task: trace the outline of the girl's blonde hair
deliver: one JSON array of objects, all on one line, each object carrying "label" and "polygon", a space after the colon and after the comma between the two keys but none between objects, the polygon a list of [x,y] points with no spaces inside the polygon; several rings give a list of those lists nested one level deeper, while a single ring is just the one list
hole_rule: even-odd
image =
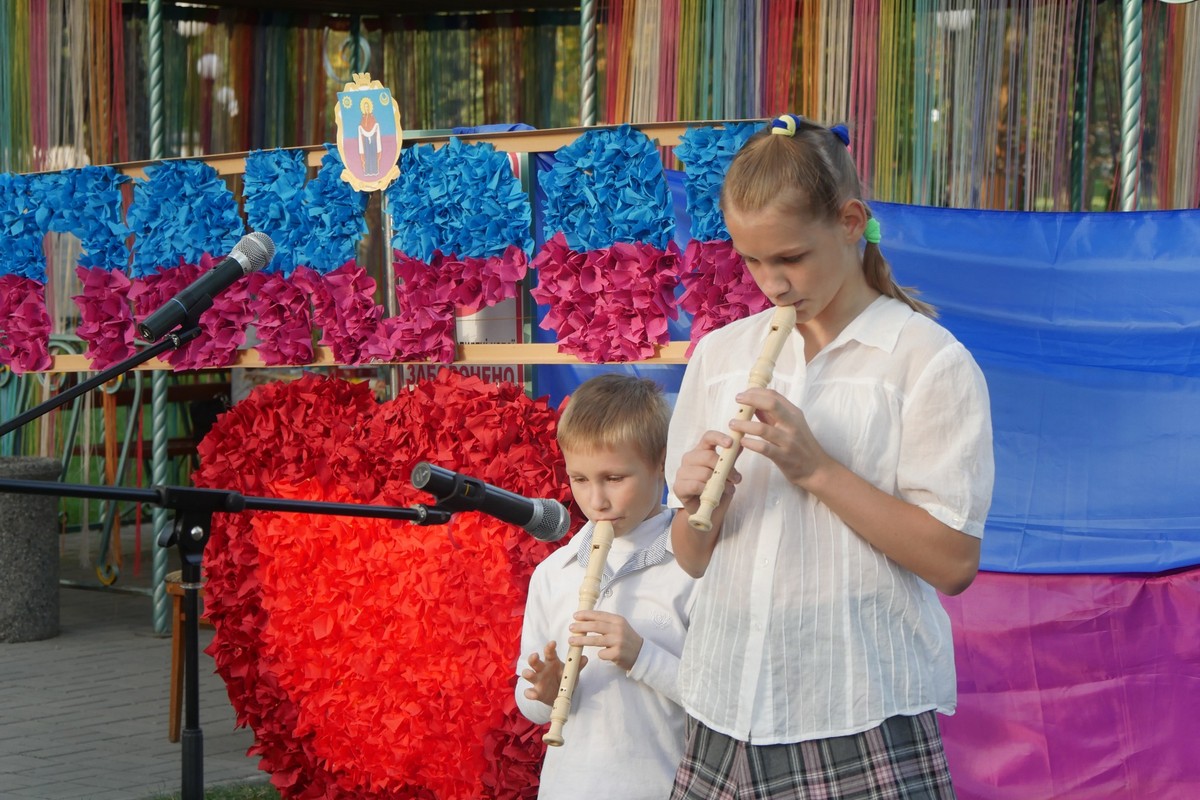
[{"label": "girl's blonde hair", "polygon": [[634,449],[651,466],[662,466],[665,459],[666,443],[671,411],[662,390],[655,381],[619,373],[608,373],[587,380],[572,393],[558,422],[557,439],[560,448],[587,453],[602,449]]},{"label": "girl's blonde hair", "polygon": [[[862,201],[869,216],[874,216],[864,199],[860,181],[848,149],[834,132],[823,126],[793,116],[788,126],[795,134],[773,134],[771,125],[753,135],[735,155],[726,174],[720,198],[721,210],[727,214],[731,209],[743,214],[752,214],[770,206],[778,205],[799,215],[821,221],[835,221],[846,201]],[[915,298],[916,290],[899,286],[894,279],[890,265],[876,243],[866,242],[863,254],[863,271],[868,284],[881,293],[904,302],[916,311],[931,317],[937,316],[934,307]]]}]

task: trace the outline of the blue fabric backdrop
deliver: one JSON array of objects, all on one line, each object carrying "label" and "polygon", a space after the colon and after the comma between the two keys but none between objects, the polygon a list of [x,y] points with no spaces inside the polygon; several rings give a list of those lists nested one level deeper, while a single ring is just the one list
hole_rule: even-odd
[{"label": "blue fabric backdrop", "polygon": [[[915,287],[941,311],[941,321],[971,350],[987,377],[992,402],[997,470],[995,495],[985,537],[981,568],[992,571],[1030,573],[1151,573],[1200,564],[1200,259],[1193,250],[1200,239],[1200,211],[1081,214],[1025,213],[943,209],[876,203],[872,205],[883,226],[882,247],[902,284]],[[534,390],[557,401],[592,374],[619,369],[658,379],[671,394],[677,390],[683,367],[643,366],[610,367],[544,367],[537,370]],[[688,232],[681,173],[669,172],[682,248]],[[687,339],[687,318],[672,329],[672,339]],[[552,332],[536,331],[536,341],[553,341]]]},{"label": "blue fabric backdrop", "polygon": [[982,555],[984,569],[1025,573],[1154,572],[1200,564],[1200,283],[1200,261],[1193,248],[1200,239],[1200,211],[1084,214],[990,212],[876,204],[884,229],[883,246],[902,284],[917,286],[941,311],[941,320],[971,351],[987,375],[994,418],[997,482]]}]

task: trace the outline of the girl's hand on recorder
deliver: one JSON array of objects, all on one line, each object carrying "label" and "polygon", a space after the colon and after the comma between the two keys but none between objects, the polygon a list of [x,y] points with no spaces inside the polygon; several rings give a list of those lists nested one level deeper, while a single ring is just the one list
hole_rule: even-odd
[{"label": "girl's hand on recorder", "polygon": [[[672,492],[683,504],[685,510],[689,515],[696,513],[700,506],[700,497],[713,473],[719,457],[718,448],[727,449],[733,445],[733,440],[729,435],[713,430],[706,432],[695,447],[683,455],[672,486]],[[734,468],[727,479],[723,496],[719,505],[725,506],[733,495],[736,485],[742,478]]]},{"label": "girl's hand on recorder", "polygon": [[796,486],[808,489],[807,482],[821,469],[832,465],[832,460],[816,440],[802,411],[775,390],[762,388],[750,388],[737,395],[736,400],[755,409],[754,418],[744,421],[732,420],[729,429],[743,432],[742,445],[744,449],[758,453],[772,460],[788,480]]}]

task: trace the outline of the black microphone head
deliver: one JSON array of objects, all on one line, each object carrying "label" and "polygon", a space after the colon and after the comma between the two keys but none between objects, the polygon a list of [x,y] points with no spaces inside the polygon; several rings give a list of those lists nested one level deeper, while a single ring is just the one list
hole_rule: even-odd
[{"label": "black microphone head", "polygon": [[242,265],[244,274],[248,275],[261,269],[268,265],[275,255],[275,245],[267,234],[257,231],[244,235],[231,251],[230,256],[234,258]]},{"label": "black microphone head", "polygon": [[556,500],[539,498],[531,501],[535,506],[534,514],[530,521],[522,527],[536,539],[545,542],[554,542],[563,538],[569,530],[570,524],[570,516],[564,505]]},{"label": "black microphone head", "polygon": [[[410,481],[414,488],[421,489],[425,489],[430,483],[434,476],[434,467],[429,462],[423,461],[415,465],[411,472]],[[437,497],[438,492],[431,487],[426,490]]]},{"label": "black microphone head", "polygon": [[566,535],[570,526],[570,517],[567,509],[554,499],[526,498],[423,461],[413,466],[410,477],[413,487],[428,492],[436,497],[438,506],[450,511],[479,511],[521,528],[540,541],[554,542]]}]

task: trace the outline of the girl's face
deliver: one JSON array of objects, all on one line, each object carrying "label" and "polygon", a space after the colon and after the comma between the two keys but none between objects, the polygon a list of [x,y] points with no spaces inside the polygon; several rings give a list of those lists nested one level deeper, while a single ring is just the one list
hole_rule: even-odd
[{"label": "girl's face", "polygon": [[804,218],[781,204],[774,204],[752,214],[744,214],[733,208],[725,212],[726,224],[734,247],[743,257],[750,273],[761,291],[777,306],[790,305],[796,307],[798,328],[812,322],[837,324],[844,313],[856,314],[865,304],[859,303],[870,291],[863,274],[858,244],[866,219],[864,206],[856,201],[848,201],[837,218],[831,221],[815,221]]}]

